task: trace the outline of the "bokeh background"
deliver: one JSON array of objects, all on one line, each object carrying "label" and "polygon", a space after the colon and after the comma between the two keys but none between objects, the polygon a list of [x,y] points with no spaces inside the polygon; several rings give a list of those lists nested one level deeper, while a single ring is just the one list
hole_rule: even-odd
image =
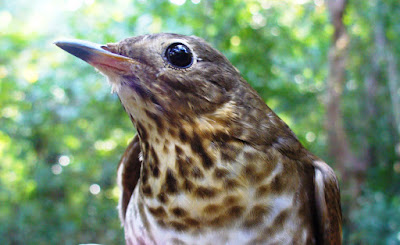
[{"label": "bokeh background", "polygon": [[328,162],[335,170],[341,181],[344,222],[344,244],[400,244],[400,99],[400,5],[398,0],[327,0],[251,0],[247,1],[175,0],[166,1],[124,0],[0,0],[0,244],[71,244],[86,243],[123,244],[123,233],[118,220],[116,206],[119,193],[115,182],[117,163],[125,148],[135,132],[116,95],[111,94],[107,81],[90,66],[57,48],[52,42],[63,37],[84,39],[100,43],[115,42],[129,36],[159,32],[170,32],[201,36],[224,53],[278,115],[288,123],[305,146]]}]

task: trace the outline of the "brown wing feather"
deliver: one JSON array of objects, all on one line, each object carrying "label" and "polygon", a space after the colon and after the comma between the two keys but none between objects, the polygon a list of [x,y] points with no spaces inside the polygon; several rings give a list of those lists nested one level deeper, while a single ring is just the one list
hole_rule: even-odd
[{"label": "brown wing feather", "polygon": [[338,245],[342,244],[342,226],[341,228],[342,219],[340,201],[340,196],[338,182],[334,172],[325,162],[318,160],[313,162],[315,169],[315,178],[314,176],[316,206],[318,223],[318,235],[320,243],[324,245]]},{"label": "brown wing feather", "polygon": [[118,168],[118,180],[121,190],[122,188],[122,193],[121,197],[119,201],[119,207],[120,218],[122,222],[124,221],[127,207],[132,194],[140,176],[141,162],[139,161],[140,147],[139,139],[137,134],[130,143],[124,153],[120,161]]}]

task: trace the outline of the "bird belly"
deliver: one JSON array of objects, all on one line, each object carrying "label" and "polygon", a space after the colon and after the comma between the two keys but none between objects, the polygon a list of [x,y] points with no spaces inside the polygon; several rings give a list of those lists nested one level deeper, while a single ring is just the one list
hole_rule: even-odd
[{"label": "bird belly", "polygon": [[[277,207],[275,216],[265,217],[264,223],[270,225],[263,226],[259,229],[244,229],[242,225],[237,225],[225,228],[209,229],[201,229],[196,232],[192,232],[188,233],[164,227],[157,222],[148,211],[143,203],[139,194],[139,188],[137,187],[133,194],[128,207],[124,226],[125,230],[126,245],[147,244],[145,245],[174,244],[230,244],[234,245],[238,244],[313,244],[316,242],[309,238],[312,233],[307,226],[300,225],[294,221],[296,217],[292,220],[287,220],[281,226],[280,230],[275,230],[276,221],[281,213],[282,208]],[[275,204],[285,206],[285,199],[277,199]]]}]

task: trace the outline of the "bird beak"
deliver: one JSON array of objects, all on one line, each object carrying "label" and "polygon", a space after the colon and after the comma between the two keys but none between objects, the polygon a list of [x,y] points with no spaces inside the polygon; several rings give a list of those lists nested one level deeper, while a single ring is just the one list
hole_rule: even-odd
[{"label": "bird beak", "polygon": [[54,44],[71,54],[83,60],[102,71],[106,69],[108,70],[110,69],[113,71],[125,72],[130,70],[130,64],[138,62],[128,57],[122,56],[109,51],[108,45],[102,45],[86,41],[78,40],[70,39],[72,40],[64,40],[56,41]]}]

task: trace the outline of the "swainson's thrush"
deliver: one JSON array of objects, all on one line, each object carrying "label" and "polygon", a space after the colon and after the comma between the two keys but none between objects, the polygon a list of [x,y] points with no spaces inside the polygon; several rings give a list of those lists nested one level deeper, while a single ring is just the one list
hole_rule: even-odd
[{"label": "swainson's thrush", "polygon": [[333,171],[328,165],[305,149],[290,129],[264,102],[223,55],[198,37],[164,33],[130,38],[114,44],[101,45],[75,40],[55,42],[59,47],[91,64],[107,77],[130,117],[138,133],[126,150],[118,169],[118,180],[122,190],[119,209],[127,244],[341,244],[341,210],[338,183]]}]

